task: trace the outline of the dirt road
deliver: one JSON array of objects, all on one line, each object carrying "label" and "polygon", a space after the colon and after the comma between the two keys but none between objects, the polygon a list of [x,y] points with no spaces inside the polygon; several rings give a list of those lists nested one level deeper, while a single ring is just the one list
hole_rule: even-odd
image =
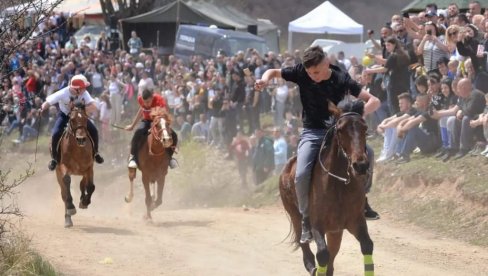
[{"label": "dirt road", "polygon": [[[288,219],[279,205],[246,211],[241,208],[216,208],[180,209],[171,205],[171,188],[166,193],[162,208],[153,212],[154,223],[150,226],[142,221],[144,209],[141,188],[137,189],[135,201],[129,205],[122,201],[126,188],[126,180],[122,177],[114,179],[109,183],[99,183],[89,210],[78,210],[78,214],[73,217],[74,228],[64,229],[63,209],[57,185],[54,181],[54,173],[32,178],[24,185],[20,194],[20,206],[27,215],[24,221],[25,230],[31,235],[34,247],[46,257],[58,270],[67,275],[253,275],[307,275],[302,264],[300,251],[293,251],[287,242],[282,242],[289,230]],[[383,212],[383,219],[369,223],[370,233],[375,244],[374,259],[376,266],[376,275],[444,275],[485,275],[488,271],[488,250],[438,236],[412,226],[399,224],[390,218],[388,213]],[[362,258],[358,243],[346,233],[336,264],[337,275],[362,275]],[[79,198],[79,193],[74,189],[74,198]]]}]

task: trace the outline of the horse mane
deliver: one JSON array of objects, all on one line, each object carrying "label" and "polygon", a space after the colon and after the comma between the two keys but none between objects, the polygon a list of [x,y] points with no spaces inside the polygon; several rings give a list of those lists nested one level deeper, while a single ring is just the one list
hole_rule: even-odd
[{"label": "horse mane", "polygon": [[153,120],[157,117],[163,117],[169,125],[172,123],[172,119],[170,115],[166,110],[165,108],[159,107],[155,107],[151,109],[150,115]]},{"label": "horse mane", "polygon": [[337,107],[344,113],[351,112],[359,114],[362,116],[364,113],[364,103],[362,100],[356,99],[358,100],[346,101],[340,101]]},{"label": "horse mane", "polygon": [[84,101],[78,99],[73,102],[73,107],[79,108],[84,110],[85,109],[85,105]]}]

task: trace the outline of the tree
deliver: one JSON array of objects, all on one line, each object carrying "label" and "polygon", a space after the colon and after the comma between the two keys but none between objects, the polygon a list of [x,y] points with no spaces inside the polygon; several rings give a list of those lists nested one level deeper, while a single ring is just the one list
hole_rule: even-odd
[{"label": "tree", "polygon": [[[114,19],[118,19],[125,18],[133,16],[147,12],[152,9],[156,1],[157,0],[100,0],[100,4],[107,24],[111,24],[110,23],[112,15]],[[118,11],[115,11],[114,4],[115,2],[118,7]],[[167,1],[158,1],[158,3],[163,2],[171,2],[176,0]]]},{"label": "tree", "polygon": [[[29,41],[33,41],[40,36],[34,37],[33,35],[36,29],[46,20],[50,17],[53,11],[63,0],[2,0],[0,3],[0,11],[2,11],[2,15],[0,17],[0,65],[2,69],[4,69],[8,63],[11,56],[13,54],[23,45]],[[49,35],[49,33],[42,34],[39,36]],[[11,73],[4,70],[1,70],[5,73]]]}]

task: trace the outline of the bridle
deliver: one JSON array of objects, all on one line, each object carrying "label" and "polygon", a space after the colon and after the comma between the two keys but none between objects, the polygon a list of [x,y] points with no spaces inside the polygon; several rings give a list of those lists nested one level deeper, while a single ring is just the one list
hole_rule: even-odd
[{"label": "bridle", "polygon": [[[341,114],[333,126],[329,128],[324,136],[324,138],[320,148],[318,157],[320,165],[323,171],[332,177],[340,181],[345,183],[345,186],[349,184],[351,179],[350,172],[351,167],[352,169],[352,162],[351,157],[347,155],[342,145],[341,140],[337,131],[337,123],[343,118],[349,116],[357,116],[361,117],[361,114],[354,112],[348,112]],[[347,159],[348,165],[346,171],[347,175],[346,178],[336,175],[326,168],[322,161],[321,156],[322,151],[327,148],[327,140],[329,136],[330,131],[334,132],[334,136],[338,142],[339,152],[337,153],[341,153]]]},{"label": "bridle", "polygon": [[76,131],[79,129],[84,129],[88,132],[87,128],[87,124],[83,125],[84,124],[80,124],[75,127],[73,127],[73,121],[71,117],[72,112],[76,111],[74,110],[78,111],[77,114],[78,117],[83,118],[87,121],[88,120],[88,116],[82,112],[82,108],[77,107],[73,107],[69,114],[68,115],[69,119],[68,124],[68,133],[76,137]]},{"label": "bridle", "polygon": [[[163,117],[165,116],[158,116],[153,120],[158,120],[158,123],[154,123],[151,128],[151,133],[154,139],[163,145],[164,148],[167,148],[171,146],[173,142],[171,137],[170,132],[167,127],[167,120]],[[164,153],[164,151],[160,153],[157,154],[152,152],[151,146],[150,148],[150,153],[153,155],[160,155]],[[160,124],[162,128],[158,129],[156,126]]]}]

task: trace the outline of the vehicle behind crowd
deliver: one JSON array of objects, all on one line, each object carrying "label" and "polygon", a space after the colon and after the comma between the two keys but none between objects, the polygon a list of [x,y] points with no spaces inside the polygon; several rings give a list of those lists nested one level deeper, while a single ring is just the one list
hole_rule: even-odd
[{"label": "vehicle behind crowd", "polygon": [[229,56],[235,55],[240,51],[244,51],[250,48],[255,49],[262,54],[268,50],[264,39],[258,36],[245,32],[222,29],[212,27],[188,25],[180,25],[178,29],[175,42],[174,53],[176,57],[181,58],[187,61],[192,56],[199,55],[205,58],[214,58],[219,52],[224,53]]}]

